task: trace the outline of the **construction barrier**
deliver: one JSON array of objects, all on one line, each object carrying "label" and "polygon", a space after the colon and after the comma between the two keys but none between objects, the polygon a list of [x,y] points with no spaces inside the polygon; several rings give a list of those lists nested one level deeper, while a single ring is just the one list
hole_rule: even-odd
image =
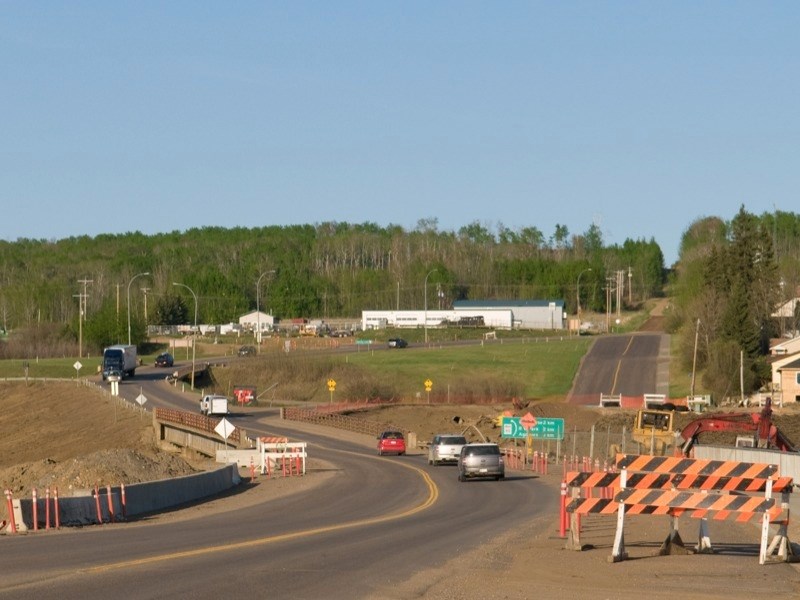
[{"label": "construction barrier", "polygon": [[[626,514],[670,516],[670,532],[658,554],[688,553],[678,532],[678,518],[683,514],[700,520],[697,553],[711,552],[711,544],[707,521],[709,517],[713,520],[734,520],[742,523],[754,520],[761,521],[760,565],[774,556],[785,563],[794,558],[787,534],[789,520],[789,495],[793,487],[793,479],[778,476],[778,467],[772,464],[752,463],[643,455],[639,456],[619,454],[615,465],[621,472],[566,472],[564,484],[573,490],[572,498],[565,510],[572,515],[567,548],[581,551],[579,516],[591,514],[617,515],[617,528],[610,561],[616,562],[627,558],[624,543],[624,518]],[[580,496],[580,490],[606,490],[598,497]],[[771,523],[779,528],[772,542],[768,544]],[[782,493],[781,502],[776,502],[773,493]]]},{"label": "construction barrier", "polygon": [[257,439],[257,450],[260,456],[260,474],[270,477],[279,471],[284,477],[296,475],[306,475],[307,443],[303,442],[289,442],[287,438],[271,438],[263,437]]}]

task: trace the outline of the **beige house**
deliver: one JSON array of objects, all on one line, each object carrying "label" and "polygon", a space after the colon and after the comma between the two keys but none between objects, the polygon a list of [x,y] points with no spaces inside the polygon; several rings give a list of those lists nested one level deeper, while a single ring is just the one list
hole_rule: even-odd
[{"label": "beige house", "polygon": [[800,337],[796,337],[791,339],[782,341],[769,347],[771,356],[785,356],[800,353]]},{"label": "beige house", "polygon": [[788,362],[778,369],[780,377],[780,387],[782,395],[782,399],[784,403],[796,402],[800,402],[800,358],[795,357],[795,360]]},{"label": "beige house", "polygon": [[784,356],[771,356],[769,359],[769,363],[771,367],[771,390],[781,390],[781,369],[785,366],[799,359],[800,359],[800,354],[796,353]]}]

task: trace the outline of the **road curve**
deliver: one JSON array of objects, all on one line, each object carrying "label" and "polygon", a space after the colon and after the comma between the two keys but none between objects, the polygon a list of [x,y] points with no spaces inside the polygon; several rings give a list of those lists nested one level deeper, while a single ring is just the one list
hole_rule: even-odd
[{"label": "road curve", "polygon": [[[422,570],[444,564],[462,549],[470,549],[528,519],[545,514],[557,514],[557,497],[532,475],[511,473],[505,482],[483,481],[458,482],[454,467],[428,467],[424,455],[379,458],[370,446],[338,439],[335,431],[318,428],[318,434],[296,433],[289,423],[270,419],[269,427],[261,421],[248,423],[248,430],[288,435],[309,442],[309,452],[333,464],[337,474],[307,493],[272,499],[267,503],[196,519],[147,525],[127,524],[15,537],[0,540],[4,549],[0,590],[1,598],[107,598],[110,591],[128,598],[219,598],[230,594],[284,598],[339,598],[378,597]],[[158,378],[148,379],[145,371],[120,390],[146,394],[156,404],[194,405],[194,401],[176,396]]]}]

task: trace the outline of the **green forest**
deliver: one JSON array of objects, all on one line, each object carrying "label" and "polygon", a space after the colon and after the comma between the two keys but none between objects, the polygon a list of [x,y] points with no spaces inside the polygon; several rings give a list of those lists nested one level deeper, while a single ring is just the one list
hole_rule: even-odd
[{"label": "green forest", "polygon": [[574,234],[563,224],[546,233],[534,226],[489,228],[475,221],[455,231],[440,231],[437,219],[421,219],[412,231],[393,225],[336,223],[238,228],[209,227],[152,235],[137,232],[50,240],[0,241],[0,319],[9,336],[0,346],[0,357],[76,356],[79,335],[86,351],[98,352],[103,346],[131,336],[137,344],[146,338],[147,325],[190,324],[197,309],[199,324],[231,323],[256,306],[280,319],[358,319],[364,309],[417,309],[426,304],[444,308],[459,299],[562,299],[570,315],[576,313],[578,297],[583,311],[606,312],[619,281],[624,282],[623,309],[636,309],[652,297],[669,296],[668,328],[677,340],[682,366],[702,374],[702,387],[724,396],[738,386],[741,357],[746,360],[746,386],[750,391],[769,381],[768,340],[797,333],[799,320],[797,310],[782,318],[774,317],[778,307],[796,297],[800,283],[800,216],[785,211],[751,215],[743,205],[733,217],[704,216],[689,224],[683,234],[677,263],[668,271],[660,248],[654,240],[628,239],[621,245],[607,245],[598,226]]},{"label": "green forest", "polygon": [[[62,343],[73,343],[82,332],[84,344],[97,350],[112,341],[127,338],[127,309],[130,302],[132,340],[142,341],[147,325],[191,324],[197,296],[198,323],[223,324],[238,321],[239,316],[258,307],[280,319],[314,319],[357,318],[364,309],[413,309],[423,306],[427,289],[429,306],[447,306],[456,299],[564,299],[570,312],[575,312],[580,282],[582,310],[604,310],[608,276],[623,269],[631,285],[625,301],[637,302],[662,292],[665,275],[662,252],[655,241],[628,240],[621,246],[605,246],[599,227],[574,235],[560,224],[549,238],[536,227],[490,229],[476,222],[455,231],[439,231],[436,219],[426,219],[410,232],[398,226],[338,223],[229,229],[212,227],[149,236],[138,233],[77,237],[54,241],[24,239],[0,243],[0,310],[5,330],[56,328],[63,332]],[[82,306],[85,317],[82,325],[77,318]],[[61,352],[61,344],[53,344],[53,352]]]}]

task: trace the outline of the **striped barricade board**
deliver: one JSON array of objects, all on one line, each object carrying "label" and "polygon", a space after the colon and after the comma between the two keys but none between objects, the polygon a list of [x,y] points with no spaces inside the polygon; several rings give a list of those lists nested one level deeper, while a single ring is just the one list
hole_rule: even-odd
[{"label": "striped barricade board", "polygon": [[626,469],[630,472],[668,473],[672,474],[716,476],[771,479],[777,477],[778,469],[777,465],[758,463],[746,463],[734,461],[722,461],[681,457],[618,454],[616,458],[616,465],[618,469]]},{"label": "striped barricade board", "polygon": [[[791,492],[793,487],[793,479],[789,477],[761,478],[692,474],[646,472],[627,473],[625,487],[629,488],[666,489],[677,489],[720,490],[729,492],[750,493],[766,492],[770,483],[773,492]],[[622,473],[616,472],[568,472],[565,479],[566,483],[569,487],[590,488],[621,488]]]},{"label": "striped barricade board", "polygon": [[[565,484],[573,489],[573,498],[565,508],[572,516],[568,548],[580,549],[580,515],[617,515],[617,530],[612,557],[613,562],[625,558],[623,530],[625,515],[665,515],[670,517],[670,534],[662,547],[661,554],[674,551],[672,544],[684,545],[677,533],[678,516],[687,516],[701,520],[698,553],[710,549],[710,539],[707,532],[707,520],[734,520],[742,523],[759,519],[762,525],[760,562],[766,562],[767,544],[770,523],[778,525],[779,530],[769,549],[777,548],[781,560],[787,561],[791,552],[787,531],[789,518],[788,499],[793,487],[793,478],[779,476],[777,465],[771,464],[697,459],[680,457],[617,454],[616,466],[621,472],[568,472],[565,477]],[[578,496],[577,491],[593,489],[607,490],[600,498]],[[780,501],[772,496],[781,493]]]}]

